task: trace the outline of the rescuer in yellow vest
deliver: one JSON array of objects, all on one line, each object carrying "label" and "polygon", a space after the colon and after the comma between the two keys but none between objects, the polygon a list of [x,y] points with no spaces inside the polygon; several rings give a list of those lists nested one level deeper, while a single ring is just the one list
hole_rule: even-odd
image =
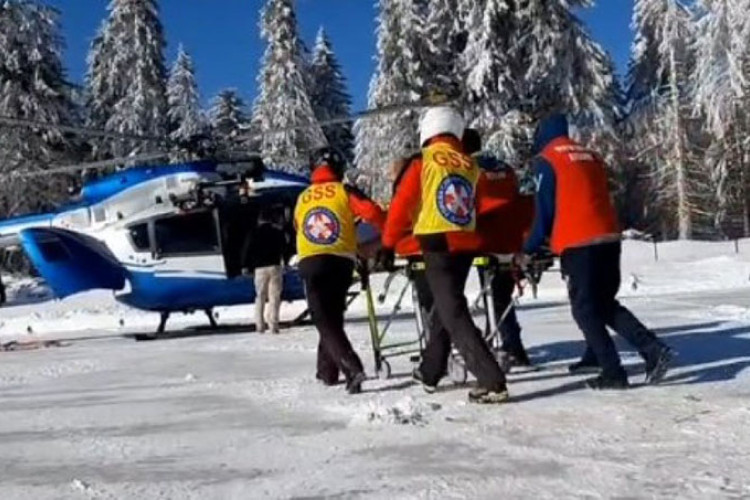
[{"label": "rescuer in yellow vest", "polygon": [[464,152],[461,141],[465,126],[463,118],[457,110],[447,106],[429,108],[422,116],[420,123],[421,160],[412,162],[403,175],[400,187],[394,194],[384,232],[383,245],[385,249],[393,249],[400,236],[411,227],[423,253],[426,277],[434,297],[435,309],[444,327],[437,332],[431,332],[420,367],[414,372],[414,377],[421,382],[429,392],[433,390],[446,371],[452,343],[459,349],[469,371],[477,377],[478,387],[469,392],[469,401],[479,403],[502,403],[508,399],[505,376],[471,316],[464,290],[475,252],[463,250],[457,243],[465,233],[474,233],[476,224],[476,192],[480,171],[474,160]]},{"label": "rescuer in yellow vest", "polygon": [[361,219],[381,230],[386,216],[379,206],[354,187],[342,184],[346,163],[340,152],[331,148],[322,148],[314,153],[311,159],[311,184],[298,198],[294,214],[297,233],[297,247],[299,262],[299,270],[305,284],[308,306],[320,338],[318,353],[316,378],[326,385],[337,385],[341,371],[345,377],[347,391],[351,394],[359,393],[363,382],[366,378],[361,360],[350,344],[344,329],[344,317],[347,293],[352,283],[357,249],[356,222]]}]

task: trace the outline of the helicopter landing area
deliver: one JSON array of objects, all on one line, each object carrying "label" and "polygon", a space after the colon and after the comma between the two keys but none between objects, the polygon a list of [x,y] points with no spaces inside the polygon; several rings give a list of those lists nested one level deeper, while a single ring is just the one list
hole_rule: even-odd
[{"label": "helicopter landing area", "polygon": [[[314,381],[316,334],[311,327],[295,328],[277,336],[252,334],[188,337],[141,344],[120,336],[72,342],[59,348],[0,354],[0,496],[4,499],[174,498],[184,499],[305,498],[570,498],[574,497],[737,498],[750,496],[747,462],[750,441],[750,324],[697,316],[696,309],[739,302],[737,294],[723,292],[671,296],[661,300],[629,299],[626,303],[641,314],[680,354],[663,386],[639,387],[624,393],[595,393],[583,388],[583,377],[569,377],[564,367],[580,353],[584,345],[572,325],[567,306],[556,304],[520,312],[533,358],[544,370],[510,376],[511,404],[482,408],[466,404],[466,389],[446,383],[438,394],[428,395],[411,383],[409,360],[394,359],[392,379],[367,381],[363,395],[349,397],[341,387],[325,388]],[[366,321],[354,321],[348,329],[372,373]],[[633,383],[643,380],[642,366],[635,353],[621,346]],[[394,338],[408,339],[413,330],[411,319],[395,323]]]},{"label": "helicopter landing area", "polygon": [[[630,391],[596,393],[584,388],[585,376],[569,376],[565,367],[579,356],[585,346],[571,319],[560,280],[551,273],[539,300],[522,298],[519,316],[531,357],[541,370],[510,375],[511,403],[480,408],[466,402],[467,388],[444,381],[439,392],[429,396],[411,381],[408,358],[392,359],[393,376],[386,380],[368,379],[360,396],[347,396],[342,387],[327,388],[314,381],[317,334],[311,326],[294,327],[277,335],[234,332],[230,335],[181,335],[155,342],[135,342],[119,328],[99,328],[38,335],[48,340],[65,339],[59,346],[0,353],[0,499],[251,499],[570,498],[750,498],[750,288],[731,281],[736,275],[750,271],[750,258],[687,255],[680,265],[633,260],[631,246],[625,269],[642,277],[636,291],[625,285],[624,302],[678,352],[673,368],[660,386],[643,386],[643,364],[628,345],[618,345],[635,387]],[[347,328],[371,375],[373,369],[365,302],[358,298],[350,310]],[[388,334],[393,341],[414,339],[414,324],[406,307]],[[87,307],[117,312],[109,294],[86,297]],[[76,297],[67,302],[37,304],[40,321],[67,303],[80,310]],[[22,316],[13,307],[1,310],[3,329]],[[696,282],[696,276],[713,276],[716,282]],[[393,306],[393,291],[379,311]]]}]

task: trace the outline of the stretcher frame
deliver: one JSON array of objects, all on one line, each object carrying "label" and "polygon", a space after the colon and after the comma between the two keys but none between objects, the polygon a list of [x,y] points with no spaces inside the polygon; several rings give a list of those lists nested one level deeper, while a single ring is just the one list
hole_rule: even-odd
[{"label": "stretcher frame", "polygon": [[[392,374],[392,369],[389,359],[409,355],[412,362],[419,362],[426,343],[424,312],[419,304],[416,290],[409,276],[411,263],[390,272],[386,279],[383,290],[378,296],[378,303],[383,304],[393,282],[397,277],[402,276],[408,278],[400,290],[395,303],[382,329],[379,325],[368,270],[362,266],[358,266],[358,272],[360,279],[361,293],[364,293],[367,307],[368,321],[375,372],[379,379],[389,379]],[[386,343],[387,335],[396,317],[401,310],[403,301],[410,287],[411,289],[411,296],[414,307],[417,336],[416,340]]]},{"label": "stretcher frame", "polygon": [[[500,329],[502,324],[513,309],[519,305],[519,300],[524,294],[522,279],[528,284],[532,292],[532,298],[537,299],[538,286],[544,272],[552,266],[554,259],[550,256],[532,260],[524,268],[516,267],[511,256],[505,255],[491,255],[475,258],[473,265],[478,269],[485,269],[484,282],[470,308],[472,316],[484,306],[486,325],[484,337],[504,373],[510,373],[512,361],[510,357],[502,348],[502,337]],[[496,274],[502,271],[517,272],[516,287],[517,292],[513,297],[498,319],[494,306],[495,302],[492,287],[492,282]],[[449,359],[448,376],[457,384],[464,384],[469,376],[463,360],[458,351],[454,348]]]},{"label": "stretcher frame", "polygon": [[[412,272],[424,270],[424,263],[420,261],[412,261],[398,268],[387,276],[382,292],[377,297],[378,304],[383,304],[395,279],[402,276],[407,280],[400,289],[393,307],[382,329],[379,325],[370,279],[370,272],[362,262],[356,267],[360,280],[360,293],[365,293],[373,359],[376,375],[381,379],[388,379],[392,374],[392,369],[389,359],[408,355],[413,364],[419,363],[428,339],[427,313],[421,305],[412,278]],[[518,294],[513,296],[509,304],[498,319],[495,311],[492,284],[495,274],[505,267],[509,270],[513,269],[511,261],[493,256],[476,258],[472,267],[485,268],[485,279],[479,293],[469,307],[473,315],[477,312],[484,312],[486,325],[484,338],[497,358],[504,372],[508,372],[510,368],[510,359],[502,349],[500,326],[514,307],[518,306],[518,300],[523,293],[522,288],[518,285]],[[387,334],[400,310],[410,287],[417,335],[416,340],[386,343]],[[464,384],[468,378],[468,372],[460,355],[454,348],[449,359],[448,375],[456,384]],[[523,272],[536,297],[536,289],[544,264],[533,263]],[[353,298],[360,294],[354,293]]]}]

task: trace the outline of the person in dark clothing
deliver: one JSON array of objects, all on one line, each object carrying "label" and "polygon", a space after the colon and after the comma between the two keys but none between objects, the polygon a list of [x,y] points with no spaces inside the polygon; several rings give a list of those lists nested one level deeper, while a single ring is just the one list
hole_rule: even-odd
[{"label": "person in dark clothing", "polygon": [[467,235],[472,240],[476,223],[476,192],[480,172],[473,160],[464,153],[461,141],[464,130],[464,120],[457,111],[447,106],[437,106],[427,110],[420,121],[421,156],[414,158],[406,169],[399,187],[394,195],[383,235],[383,246],[386,251],[392,251],[404,236],[413,233],[418,241],[423,254],[426,278],[434,298],[434,307],[444,328],[432,330],[419,368],[413,374],[427,388],[434,388],[445,374],[453,342],[461,354],[469,371],[477,378],[477,387],[469,391],[469,401],[477,403],[504,403],[508,398],[505,375],[473,321],[464,292],[474,253],[461,251]]},{"label": "person in dark clothing", "polygon": [[318,350],[316,378],[328,386],[338,384],[340,371],[345,375],[347,391],[351,394],[361,393],[361,386],[366,378],[361,360],[350,344],[344,329],[344,320],[347,292],[352,282],[357,248],[355,219],[360,218],[382,231],[385,215],[380,207],[356,189],[342,183],[346,163],[341,153],[330,148],[322,148],[314,153],[311,162],[311,185],[299,196],[295,210],[295,222],[300,274],[304,281],[312,318],[320,337]]},{"label": "person in dark clothing", "polygon": [[[533,208],[530,197],[520,197],[518,179],[512,167],[500,161],[493,155],[482,152],[482,143],[480,133],[474,129],[466,129],[462,141],[466,153],[474,157],[480,169],[485,188],[480,192],[483,199],[478,204],[490,207],[478,215],[477,228],[480,243],[478,249],[484,255],[488,256],[494,269],[491,287],[494,308],[502,342],[502,356],[508,366],[530,367],[531,363],[521,339],[521,329],[513,302],[513,295],[516,285],[516,278],[512,270],[507,266],[500,266],[498,256],[511,256],[520,252],[523,244],[524,234],[529,230],[533,217]],[[484,289],[486,277],[485,269],[480,268],[480,282]]]},{"label": "person in dark clothing", "polygon": [[672,350],[664,344],[629,311],[617,302],[616,297],[620,284],[620,266],[621,240],[615,212],[611,202],[606,171],[603,161],[598,154],[578,144],[569,137],[567,119],[562,115],[553,115],[539,124],[535,136],[535,158],[531,166],[537,185],[535,220],[531,233],[524,246],[525,255],[534,255],[548,242],[553,253],[560,256],[562,271],[567,280],[573,315],[601,369],[601,374],[587,382],[592,389],[619,389],[628,387],[628,378],[607,328],[610,327],[636,347],[646,362],[647,382],[656,383],[664,377],[672,356]]},{"label": "person in dark clothing", "polygon": [[330,386],[338,384],[340,371],[345,374],[348,390],[352,393],[359,392],[359,386],[364,380],[364,370],[361,360],[350,344],[344,329],[344,315],[348,290],[352,285],[355,262],[352,260],[329,255],[301,260],[299,267],[300,275],[304,278],[308,304],[315,325],[320,334],[320,338],[317,353],[317,365],[316,378],[325,384]]},{"label": "person in dark clothing", "polygon": [[[408,263],[407,276],[416,292],[418,303],[425,321],[424,327],[425,341],[429,338],[430,329],[442,328],[439,317],[433,308],[434,299],[427,280],[419,240],[409,231],[395,245],[395,254],[406,259]],[[413,161],[421,160],[421,152],[410,156],[399,159],[391,164],[389,170],[390,177],[393,187],[393,196],[395,196],[400,186],[403,177]]]},{"label": "person in dark clothing", "polygon": [[[279,317],[283,284],[283,267],[288,260],[288,247],[284,230],[277,222],[278,216],[276,207],[262,209],[259,218],[259,224],[253,235],[252,255],[249,257],[253,263],[255,287],[256,292],[255,309],[256,331],[263,334],[266,330],[266,324],[270,323],[271,333],[279,334]],[[265,303],[269,301],[268,319],[266,319]]]},{"label": "person in dark clothing", "polygon": [[[517,285],[515,277],[511,271],[503,269],[499,269],[494,272],[491,285],[492,296],[496,319],[499,323],[499,331],[502,343],[502,354],[507,357],[507,367],[531,367],[532,364],[527,353],[521,337],[522,329],[517,317],[516,309],[513,305],[513,294]],[[482,287],[486,287],[486,273],[480,270],[479,279]]]}]

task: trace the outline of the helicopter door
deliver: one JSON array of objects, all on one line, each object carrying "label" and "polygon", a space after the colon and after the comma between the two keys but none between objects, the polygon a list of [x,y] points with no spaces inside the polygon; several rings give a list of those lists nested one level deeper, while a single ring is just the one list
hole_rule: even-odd
[{"label": "helicopter door", "polygon": [[258,205],[253,202],[228,206],[221,209],[219,213],[222,255],[227,278],[233,278],[241,275],[244,268],[251,272],[254,268],[252,256],[252,249],[256,243],[254,236],[258,221],[259,209]]},{"label": "helicopter door", "polygon": [[156,272],[163,277],[168,277],[192,279],[225,278],[218,228],[216,212],[209,210],[202,210],[193,212],[176,214],[153,220],[154,257],[158,262]]}]

